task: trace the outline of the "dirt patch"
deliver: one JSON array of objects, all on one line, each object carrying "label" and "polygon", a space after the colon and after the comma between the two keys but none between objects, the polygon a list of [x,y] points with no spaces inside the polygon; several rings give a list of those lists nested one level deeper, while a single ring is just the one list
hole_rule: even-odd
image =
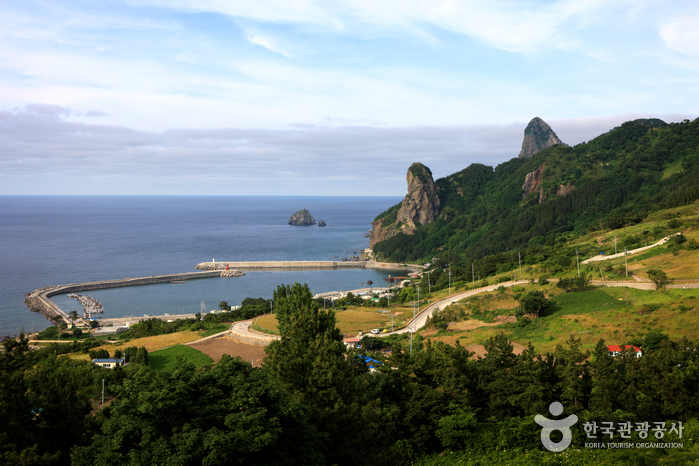
[{"label": "dirt patch", "polygon": [[254,367],[260,367],[265,356],[264,347],[263,346],[247,344],[227,337],[220,337],[189,345],[205,354],[213,359],[214,363],[218,362],[225,353],[233,357],[239,356],[242,360],[250,362],[254,360]]},{"label": "dirt patch", "polygon": [[488,323],[473,319],[470,319],[465,321],[449,323],[448,328],[449,331],[456,331],[471,330],[482,327],[487,327],[496,326],[501,324],[504,322],[496,322]]},{"label": "dirt patch", "polygon": [[[469,345],[464,347],[469,351],[475,353],[474,358],[480,357],[484,357],[487,353],[485,346],[476,344],[477,345]],[[523,353],[526,349],[526,347],[518,343],[510,341],[510,343],[513,347],[513,354],[519,355]]]}]

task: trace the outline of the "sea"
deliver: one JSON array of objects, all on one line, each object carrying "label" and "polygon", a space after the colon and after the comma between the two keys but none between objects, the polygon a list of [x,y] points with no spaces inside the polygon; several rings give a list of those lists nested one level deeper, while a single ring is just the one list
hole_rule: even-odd
[{"label": "sea", "polygon": [[[399,197],[206,196],[0,196],[0,337],[41,330],[52,324],[40,314],[29,311],[24,303],[25,295],[35,289],[52,285],[189,272],[200,262],[213,261],[304,260],[338,260],[358,254],[369,245],[368,232],[375,216],[401,201]],[[379,285],[392,271],[377,271],[366,269],[340,269],[336,270],[286,270],[246,271],[244,277],[197,279],[181,284],[157,284],[84,292],[101,301],[104,309],[103,318],[200,312],[203,304],[206,310],[216,309],[222,300],[236,306],[246,297],[270,298],[279,284],[307,283],[314,293],[360,288],[367,280]],[[309,210],[315,219],[326,221],[327,227],[287,225],[291,215],[304,208]],[[61,294],[52,298],[63,310],[83,312],[77,300]]]}]

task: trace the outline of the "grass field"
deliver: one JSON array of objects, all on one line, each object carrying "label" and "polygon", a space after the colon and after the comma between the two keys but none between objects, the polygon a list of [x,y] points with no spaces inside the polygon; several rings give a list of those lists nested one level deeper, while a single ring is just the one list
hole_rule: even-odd
[{"label": "grass field", "polygon": [[[520,327],[516,324],[506,324],[494,326],[486,326],[471,318],[474,309],[478,309],[481,315],[508,314],[511,310],[501,308],[502,304],[507,302],[507,298],[492,292],[490,300],[485,296],[462,301],[460,305],[467,315],[463,321],[451,325],[448,332],[425,331],[425,336],[452,344],[458,340],[462,345],[481,344],[487,339],[503,331],[514,341],[524,345],[532,343],[538,352],[552,351],[557,344],[564,344],[570,335],[580,338],[585,349],[593,349],[599,339],[604,338],[608,344],[626,344],[633,338],[642,336],[650,330],[661,330],[673,339],[678,339],[684,336],[695,339],[699,338],[699,316],[696,311],[699,304],[699,289],[675,289],[662,293],[626,288],[599,288],[577,293],[554,294],[555,290],[550,284],[544,287],[533,285],[526,289],[543,289],[553,303],[550,315],[533,320],[526,326]],[[492,321],[478,316],[480,320]]]},{"label": "grass field", "polygon": [[[350,306],[347,310],[340,311],[336,311],[336,324],[342,333],[351,335],[360,332],[358,331],[366,332],[375,328],[384,329],[391,327],[391,314],[393,314],[393,322],[395,327],[399,327],[405,324],[413,315],[412,307],[392,307],[390,313],[384,309],[367,307]],[[260,328],[274,332],[278,332],[278,325],[275,315],[266,315],[258,318],[254,323]]]},{"label": "grass field", "polygon": [[151,368],[160,372],[169,372],[175,369],[178,357],[183,356],[197,367],[201,367],[213,364],[212,358],[195,349],[185,345],[179,345],[173,347],[152,352],[148,356]]},{"label": "grass field", "polygon": [[231,324],[226,323],[222,323],[205,331],[200,334],[202,338],[210,336],[215,334],[224,332],[230,329],[231,325]]},{"label": "grass field", "polygon": [[[124,350],[125,348],[134,346],[137,347],[144,346],[150,353],[161,349],[197,340],[201,338],[200,333],[187,330],[170,334],[147,337],[131,340],[127,342],[120,341],[119,343],[108,344],[98,347],[98,349],[107,349],[112,356],[116,349]],[[90,360],[88,354],[74,354],[70,353],[69,357],[77,359]]]}]

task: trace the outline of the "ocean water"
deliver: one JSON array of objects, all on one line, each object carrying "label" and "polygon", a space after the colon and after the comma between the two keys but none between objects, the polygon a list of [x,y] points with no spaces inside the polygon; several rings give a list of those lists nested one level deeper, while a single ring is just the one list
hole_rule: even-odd
[{"label": "ocean water", "polygon": [[[369,245],[367,233],[375,216],[401,200],[397,197],[159,196],[0,196],[0,336],[45,328],[50,324],[42,315],[30,312],[24,304],[25,294],[37,288],[52,285],[193,271],[195,265],[204,261],[283,260],[330,260],[354,255]],[[105,310],[103,317],[199,311],[202,299],[213,310],[221,300],[237,305],[245,296],[270,298],[273,290],[281,283],[307,283],[316,292],[355,288],[369,280],[380,283],[390,272],[342,270],[250,271],[243,277],[192,280],[183,285],[163,284],[92,291],[88,293],[101,300]],[[327,228],[287,226],[290,215],[303,208],[308,209],[316,220],[326,220]],[[65,310],[82,310],[75,299],[58,296],[53,299]]]}]

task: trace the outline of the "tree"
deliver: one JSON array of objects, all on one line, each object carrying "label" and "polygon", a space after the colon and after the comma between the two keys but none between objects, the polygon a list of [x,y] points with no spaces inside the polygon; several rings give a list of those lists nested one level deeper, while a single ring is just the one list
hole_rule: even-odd
[{"label": "tree", "polygon": [[649,269],[647,272],[650,279],[655,283],[656,287],[656,291],[660,292],[664,291],[667,284],[668,284],[669,280],[665,272],[659,269]]},{"label": "tree", "polygon": [[348,375],[348,367],[345,357],[345,348],[340,331],[335,326],[335,313],[331,310],[326,311],[320,310],[314,301],[308,285],[296,283],[292,286],[280,285],[274,293],[274,305],[281,339],[273,342],[266,349],[267,356],[266,363],[280,384],[296,395],[298,399],[313,404],[332,406],[340,397],[343,379]]},{"label": "tree", "polygon": [[560,278],[557,284],[557,287],[562,289],[566,292],[576,292],[583,291],[589,286],[590,280],[584,273],[578,277],[572,278]]},{"label": "tree", "polygon": [[535,313],[538,318],[542,313],[545,314],[549,309],[551,304],[542,291],[529,291],[520,297],[520,307],[517,312],[520,315]]},{"label": "tree", "polygon": [[327,445],[328,464],[346,463],[352,459],[359,461],[362,457],[356,446],[356,432],[363,429],[360,403],[353,404],[353,400],[362,394],[353,388],[355,375],[367,372],[366,364],[357,364],[355,358],[345,357],[345,346],[340,332],[335,326],[335,314],[333,310],[323,311],[313,299],[308,285],[296,283],[292,286],[281,284],[274,293],[274,305],[281,339],[273,342],[266,348],[265,366],[270,372],[275,383],[287,394],[307,407],[310,421],[321,432],[328,436]]},{"label": "tree", "polygon": [[69,317],[73,326],[75,325],[75,320],[77,320],[79,316],[76,310],[71,310],[69,314]]},{"label": "tree", "polygon": [[253,369],[249,363],[224,355],[214,367],[198,370],[183,358],[179,360],[176,368],[171,375],[161,376],[148,368],[138,368],[133,376],[124,381],[117,398],[110,407],[105,408],[105,422],[89,446],[74,448],[72,456],[73,464],[88,466],[162,464],[251,464],[308,465],[327,464],[317,452],[320,441],[306,421],[305,413],[300,405],[282,394],[264,369]]},{"label": "tree", "polygon": [[226,311],[230,310],[230,307],[227,301],[221,301],[218,306],[222,311]]},{"label": "tree", "polygon": [[92,408],[89,397],[95,393],[93,366],[88,362],[58,357],[49,349],[29,351],[28,341],[22,333],[18,339],[5,339],[0,354],[0,438],[0,464],[69,464],[69,454],[71,446],[85,443],[88,438],[89,427],[93,421],[90,412]]}]

